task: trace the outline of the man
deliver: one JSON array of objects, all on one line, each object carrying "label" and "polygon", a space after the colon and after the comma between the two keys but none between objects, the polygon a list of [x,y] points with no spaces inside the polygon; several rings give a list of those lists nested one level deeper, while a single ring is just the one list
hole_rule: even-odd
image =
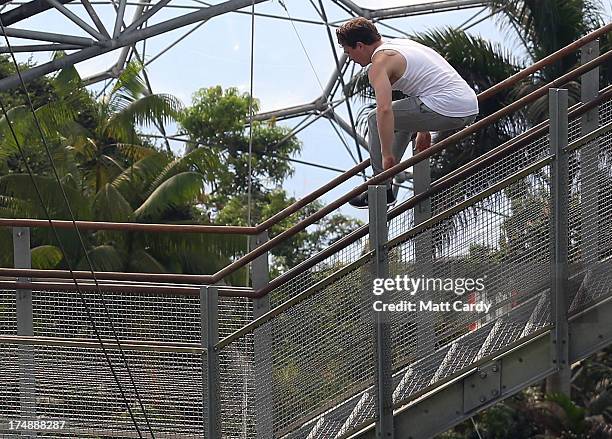
[{"label": "man", "polygon": [[[375,26],[369,20],[359,17],[347,22],[337,29],[337,37],[349,59],[364,67],[371,64],[368,73],[369,81],[376,94],[376,108],[368,116],[368,141],[372,168],[375,174],[392,167],[400,161],[409,143],[416,132],[415,149],[420,152],[431,146],[430,131],[442,131],[462,128],[474,121],[478,113],[478,101],[475,93],[448,62],[434,50],[408,39],[397,39],[383,41]],[[367,208],[367,192],[350,200],[350,204],[358,208]],[[392,205],[395,201],[395,197],[389,180],[387,194],[387,204]],[[407,98],[392,102],[392,90],[401,90]]]}]

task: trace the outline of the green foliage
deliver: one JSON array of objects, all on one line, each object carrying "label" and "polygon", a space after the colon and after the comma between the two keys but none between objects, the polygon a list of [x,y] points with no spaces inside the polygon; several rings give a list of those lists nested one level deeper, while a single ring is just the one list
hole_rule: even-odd
[{"label": "green foliage", "polygon": [[[27,86],[30,98],[35,108],[42,106],[54,97],[53,86],[48,78],[43,76],[28,82]],[[0,100],[7,109],[27,104],[27,97],[21,88],[16,88],[11,91],[0,91]],[[0,58],[0,80],[16,74],[16,70],[12,60],[9,56],[3,55]],[[18,64],[21,71],[26,70],[34,66],[33,61],[29,60],[27,62]]]},{"label": "green foliage", "polygon": [[[479,433],[483,439],[512,439],[518,437],[526,439],[558,438],[569,439],[608,439],[612,437],[612,398],[610,394],[612,386],[612,348],[608,347],[572,367],[572,398],[559,394],[545,394],[541,391],[542,386],[531,387],[479,414],[475,418]],[[442,439],[475,439],[479,436],[470,420],[439,436]]]},{"label": "green foliage", "polygon": [[[247,125],[249,119],[250,97],[234,88],[223,89],[219,86],[199,90],[193,96],[191,106],[185,109],[180,118],[181,127],[190,138],[195,146],[188,148],[188,155],[199,153],[203,160],[214,158],[219,165],[212,167],[213,173],[210,177],[211,191],[204,196],[203,203],[207,215],[215,224],[247,226],[249,214],[249,199],[247,193],[251,176],[251,225],[261,223],[297,200],[278,187],[293,171],[286,157],[299,151],[301,145],[296,138],[285,140],[289,130],[271,123],[254,122],[252,128],[251,171],[249,175],[249,152],[250,134]],[[272,275],[275,276],[303,261],[357,226],[357,222],[340,215],[321,220],[319,224],[297,234],[272,250]],[[321,204],[313,203],[270,229],[270,238],[274,237],[321,208]],[[258,100],[253,100],[254,112],[258,109]]]},{"label": "green foliage", "polygon": [[57,247],[49,245],[42,245],[31,249],[31,256],[32,268],[37,269],[52,269],[59,265],[63,257],[61,250]]},{"label": "green foliage", "polygon": [[[206,201],[212,216],[225,207],[233,196],[247,192],[249,185],[249,176],[251,176],[251,190],[255,197],[281,184],[283,180],[292,173],[292,168],[286,158],[300,150],[300,142],[294,137],[281,142],[290,131],[286,128],[277,126],[273,123],[252,122],[252,152],[250,162],[251,174],[249,174],[249,151],[250,135],[247,125],[249,117],[250,99],[247,93],[240,94],[236,88],[223,89],[219,86],[199,90],[193,95],[192,105],[183,112],[180,118],[180,126],[193,142],[187,151],[197,148],[205,150],[208,154],[218,158],[223,165],[215,168],[212,189]],[[254,112],[258,109],[258,102],[253,100]]]},{"label": "green foliage", "polygon": [[[360,221],[348,218],[340,214],[335,214],[320,221],[306,230],[299,232],[271,250],[271,275],[274,277],[304,261],[362,224]],[[261,223],[297,201],[293,198],[288,196],[284,190],[276,189],[260,195],[259,199],[253,200],[253,205],[258,207],[252,211],[252,223]],[[217,223],[222,224],[245,225],[248,212],[246,196],[236,196],[219,212]],[[269,230],[269,237],[273,238],[323,207],[321,203],[315,202],[275,225]]]}]

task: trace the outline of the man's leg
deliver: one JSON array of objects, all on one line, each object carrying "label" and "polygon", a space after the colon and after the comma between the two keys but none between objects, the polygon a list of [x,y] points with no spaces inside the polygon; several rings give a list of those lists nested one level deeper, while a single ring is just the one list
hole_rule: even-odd
[{"label": "man's leg", "polygon": [[[376,119],[376,109],[372,109],[368,115],[368,146],[370,154],[371,165],[373,170],[374,176],[382,172],[383,172],[382,161],[382,154],[380,141]],[[394,110],[395,126],[394,141],[392,147],[392,151],[395,158],[399,163],[410,141],[413,132],[404,129],[399,125]]]},{"label": "man's leg", "polygon": [[[370,154],[371,165],[374,175],[383,172],[382,159],[382,155],[376,119],[376,109],[372,109],[368,115],[368,147]],[[392,149],[393,154],[398,162],[408,146],[413,132],[404,130],[397,126],[397,120],[395,120],[396,127]],[[359,208],[368,208],[367,191],[348,201],[353,206]],[[385,183],[388,187],[387,194],[387,202],[389,206],[395,202],[395,195],[392,190],[392,179],[388,179]]]},{"label": "man's leg", "polygon": [[[394,101],[392,105],[394,120],[395,135],[392,149],[395,159],[399,162],[402,158],[413,134],[424,131],[443,131],[461,128],[473,122],[476,116],[460,117],[448,117],[435,112],[425,105],[419,98],[409,97],[401,100]],[[368,115],[368,144],[372,167],[375,175],[382,172],[382,154],[376,119],[376,111],[374,108]]]},{"label": "man's leg", "polygon": [[[393,155],[397,162],[401,161],[413,133],[425,131],[442,131],[461,128],[472,122],[476,116],[460,117],[460,118],[444,116],[435,112],[425,105],[419,98],[412,97],[392,102],[395,134],[392,149]],[[383,172],[381,147],[376,118],[376,111],[374,108],[368,115],[368,146],[372,168],[375,175]],[[350,204],[356,207],[367,207],[367,193],[350,200]],[[390,189],[392,180],[389,179],[386,183]]]}]

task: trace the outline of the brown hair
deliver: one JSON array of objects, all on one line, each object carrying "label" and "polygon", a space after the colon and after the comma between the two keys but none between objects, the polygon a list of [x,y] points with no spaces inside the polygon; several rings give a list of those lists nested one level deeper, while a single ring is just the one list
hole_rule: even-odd
[{"label": "brown hair", "polygon": [[350,20],[336,30],[337,39],[339,44],[354,48],[358,42],[368,45],[381,40],[381,36],[372,22],[367,19],[362,17],[358,17]]}]

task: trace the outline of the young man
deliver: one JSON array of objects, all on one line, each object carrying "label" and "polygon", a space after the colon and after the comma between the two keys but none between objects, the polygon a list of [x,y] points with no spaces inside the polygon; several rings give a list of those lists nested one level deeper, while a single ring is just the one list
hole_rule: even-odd
[{"label": "young man", "polygon": [[[478,101],[475,93],[448,62],[434,50],[408,39],[397,39],[383,41],[375,26],[369,20],[360,17],[350,20],[337,29],[337,37],[349,59],[364,67],[371,64],[368,73],[369,81],[376,94],[376,108],[368,116],[368,141],[372,168],[375,174],[392,167],[400,161],[415,132],[415,146],[417,151],[422,152],[431,145],[430,131],[442,131],[462,128],[474,121],[478,113]],[[350,200],[350,204],[359,208],[367,208],[367,192]],[[391,206],[395,201],[395,197],[389,180],[386,200]],[[401,90],[407,98],[392,102],[392,90]]]}]

